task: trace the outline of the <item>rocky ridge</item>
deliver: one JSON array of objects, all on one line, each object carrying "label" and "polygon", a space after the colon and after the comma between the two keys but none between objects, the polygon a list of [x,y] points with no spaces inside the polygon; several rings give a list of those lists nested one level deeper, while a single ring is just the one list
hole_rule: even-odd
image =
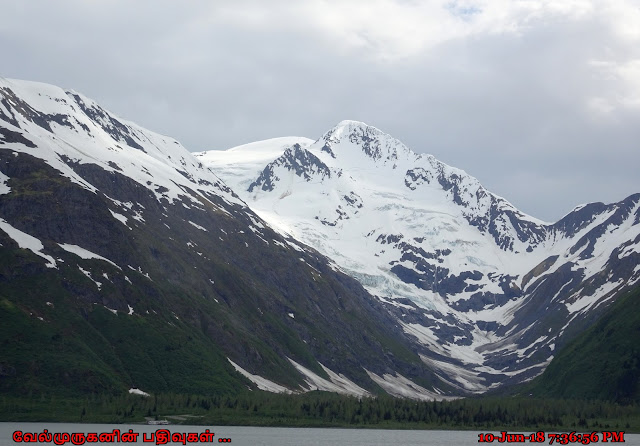
[{"label": "rocky ridge", "polygon": [[[640,281],[639,251],[640,235],[640,193],[613,204],[594,203],[577,207],[556,223],[546,223],[523,213],[504,199],[486,190],[477,179],[428,155],[414,153],[401,142],[374,127],[355,121],[343,121],[313,142],[303,139],[282,150],[259,170],[251,152],[242,160],[242,146],[233,149],[234,163],[230,163],[226,151],[207,151],[195,156],[216,171],[244,199],[255,212],[280,231],[306,243],[332,259],[341,270],[355,278],[391,312],[405,332],[429,351],[420,356],[440,377],[461,391],[482,392],[504,384],[526,381],[540,373],[552,359],[556,349],[598,317],[620,291]],[[229,169],[239,169],[243,162],[248,166],[241,175],[228,175]],[[267,151],[273,147],[268,140],[258,143]]]}]

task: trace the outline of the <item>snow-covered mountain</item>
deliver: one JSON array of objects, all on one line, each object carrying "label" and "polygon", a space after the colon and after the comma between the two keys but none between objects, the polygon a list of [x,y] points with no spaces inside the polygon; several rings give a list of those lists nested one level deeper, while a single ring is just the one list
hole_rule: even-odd
[{"label": "snow-covered mountain", "polygon": [[337,268],[355,278],[393,314],[404,331],[426,350],[419,354],[442,380],[463,391],[481,392],[503,384],[525,381],[540,373],[553,357],[555,349],[592,322],[609,304],[618,291],[640,281],[640,193],[613,204],[594,203],[578,207],[556,223],[546,223],[521,212],[504,199],[486,190],[475,178],[428,155],[418,155],[395,138],[361,122],[343,121],[315,141],[304,138],[281,138],[253,143],[224,151],[211,151],[195,154],[202,163],[216,172],[259,216],[281,232],[311,246],[334,261]]},{"label": "snow-covered mountain", "polygon": [[[0,343],[5,346],[0,353],[0,391],[20,394],[78,389],[89,393],[112,392],[134,387],[149,392],[223,393],[236,391],[246,386],[284,392],[319,389],[359,395],[385,392],[418,398],[441,398],[455,390],[436,377],[418,354],[427,352],[398,327],[394,319],[357,281],[341,272],[318,252],[285,235],[275,232],[209,168],[174,140],[122,120],[82,94],[39,83],[0,79],[0,328]],[[270,163],[298,138],[271,141],[266,149],[259,144],[245,147],[241,156],[253,150],[255,163]],[[243,177],[254,168],[231,167],[224,173]],[[318,175],[305,157],[297,161],[312,175]]]},{"label": "snow-covered mountain", "polygon": [[639,282],[640,194],[611,205],[596,203],[577,208],[552,225],[526,215],[482,187],[476,179],[429,156],[416,154],[394,138],[360,122],[344,121],[316,141],[298,136],[253,143],[226,151],[191,154],[176,141],[119,118],[81,94],[45,84],[0,79],[0,343],[13,346],[0,354],[0,390],[18,393],[81,381],[89,394],[128,386],[150,391],[216,392],[250,386],[280,392],[320,389],[358,395],[382,392],[425,399],[481,391],[531,378],[547,365],[560,345],[592,323],[620,290]]}]

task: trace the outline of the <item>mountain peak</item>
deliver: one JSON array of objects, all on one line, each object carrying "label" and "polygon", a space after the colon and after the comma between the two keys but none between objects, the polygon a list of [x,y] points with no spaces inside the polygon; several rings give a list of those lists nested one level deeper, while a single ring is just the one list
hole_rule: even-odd
[{"label": "mountain peak", "polygon": [[350,138],[353,134],[363,134],[380,137],[382,136],[390,138],[392,137],[377,128],[360,121],[350,120],[343,120],[328,131],[321,137],[322,140],[334,142],[338,142],[342,140]]},{"label": "mountain peak", "polygon": [[343,129],[364,128],[368,128],[370,127],[374,129],[379,131],[380,130],[364,122],[355,120],[350,120],[346,119],[348,120],[343,120],[334,126],[334,129]]},{"label": "mountain peak", "polygon": [[316,143],[321,145],[321,151],[329,154],[333,158],[337,158],[334,147],[340,145],[354,145],[360,148],[362,152],[375,161],[382,160],[395,162],[400,157],[407,158],[417,156],[409,149],[403,143],[375,127],[359,121],[349,120],[343,120],[323,135]]}]

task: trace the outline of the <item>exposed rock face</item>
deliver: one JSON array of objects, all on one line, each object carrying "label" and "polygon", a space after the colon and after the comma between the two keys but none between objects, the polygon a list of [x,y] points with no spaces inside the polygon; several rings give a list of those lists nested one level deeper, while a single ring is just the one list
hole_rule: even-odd
[{"label": "exposed rock face", "polygon": [[[82,380],[86,393],[136,387],[151,391],[223,392],[251,385],[243,376],[261,375],[255,385],[275,391],[321,389],[361,395],[380,391],[419,398],[442,397],[518,383],[540,373],[563,343],[592,323],[612,303],[619,291],[640,281],[640,193],[613,204],[596,203],[576,208],[557,223],[547,224],[522,213],[505,200],[484,189],[476,179],[429,156],[418,155],[380,129],[346,120],[315,141],[285,137],[271,143],[254,143],[245,158],[242,149],[193,156],[176,141],[121,120],[81,94],[42,84],[0,80],[0,308],[7,314],[0,341],[11,348],[0,363],[0,388],[10,392]],[[20,351],[30,351],[30,363]]]},{"label": "exposed rock face", "polygon": [[308,182],[315,178],[323,179],[325,177],[330,177],[331,173],[328,167],[323,163],[314,155],[308,151],[303,149],[299,144],[295,144],[290,148],[286,149],[283,155],[265,167],[260,176],[249,186],[248,191],[252,192],[258,185],[262,191],[273,191],[274,183],[280,180],[274,173],[274,169],[283,168]]},{"label": "exposed rock face", "polygon": [[[137,387],[146,391],[225,392],[253,384],[234,370],[237,366],[272,383],[271,388],[298,391],[320,388],[359,395],[381,390],[370,376],[401,375],[429,388],[446,387],[418,357],[425,350],[398,327],[394,317],[355,280],[341,272],[318,252],[271,229],[222,181],[177,142],[121,120],[84,96],[43,84],[0,80],[0,266],[0,301],[13,320],[0,333],[0,341],[20,347],[0,359],[1,370],[16,370],[14,376],[0,379],[0,387],[6,391],[51,388],[77,379],[87,383],[80,391],[98,392]],[[298,146],[288,151],[288,166],[297,174],[317,161]],[[49,370],[57,360],[49,352],[67,355],[64,362]],[[312,168],[314,176],[329,175],[319,164]],[[358,196],[345,195],[347,204],[358,207]],[[434,393],[415,394],[415,398],[429,398]],[[30,352],[28,361],[18,350]]]},{"label": "exposed rock face", "polygon": [[[315,142],[285,151],[265,168],[256,180],[227,174],[224,152],[204,152],[195,156],[217,171],[261,217],[333,259],[342,270],[356,278],[394,314],[407,334],[430,351],[421,357],[444,379],[464,390],[481,391],[506,383],[519,382],[540,373],[552,358],[556,348],[589,324],[611,303],[619,291],[640,281],[639,253],[640,229],[640,194],[635,194],[616,204],[595,203],[576,208],[555,224],[544,223],[521,212],[505,200],[489,192],[474,178],[427,155],[417,155],[393,137],[361,122],[343,121]],[[242,185],[252,182],[269,187],[244,189]],[[292,169],[290,160],[293,149],[299,162]],[[232,149],[236,158],[243,147]]]}]

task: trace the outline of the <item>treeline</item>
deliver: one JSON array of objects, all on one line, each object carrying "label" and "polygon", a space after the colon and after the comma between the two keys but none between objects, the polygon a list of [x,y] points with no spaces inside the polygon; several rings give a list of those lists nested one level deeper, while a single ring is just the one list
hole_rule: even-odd
[{"label": "treeline", "polygon": [[248,392],[238,395],[214,396],[163,394],[147,397],[133,395],[111,396],[105,395],[76,399],[60,399],[43,395],[29,399],[10,397],[0,397],[0,417],[6,421],[54,421],[119,423],[124,422],[144,422],[149,419],[168,419],[175,423],[218,425],[306,426],[337,426],[436,429],[519,429],[588,430],[613,429],[631,431],[640,431],[640,407],[636,405],[621,405],[609,402],[577,400],[562,400],[518,397],[461,399],[450,401],[418,401],[388,397],[357,398],[322,392],[311,392],[299,395],[282,395],[263,392]]},{"label": "treeline", "polygon": [[483,428],[596,429],[640,429],[640,406],[626,406],[605,402],[521,398],[494,398],[462,399],[450,401],[418,401],[388,397],[366,398],[361,399],[317,392],[302,395],[278,395],[268,394],[202,399],[206,406],[211,405],[206,419],[226,421],[226,416],[236,414],[243,418],[248,415],[265,421],[276,420],[292,425],[312,425],[429,428],[475,429]]}]

